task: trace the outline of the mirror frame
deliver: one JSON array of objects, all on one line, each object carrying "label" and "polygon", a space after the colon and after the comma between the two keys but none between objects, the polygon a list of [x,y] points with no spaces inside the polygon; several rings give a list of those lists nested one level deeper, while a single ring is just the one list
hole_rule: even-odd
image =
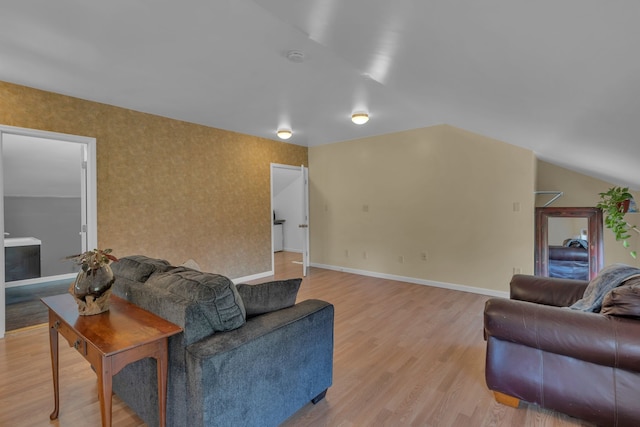
[{"label": "mirror frame", "polygon": [[548,258],[549,254],[548,237],[548,220],[550,217],[573,218],[586,218],[588,222],[588,226],[589,246],[588,250],[589,258],[589,280],[593,279],[603,267],[604,261],[603,232],[603,216],[602,212],[599,208],[591,207],[535,207],[535,276],[549,276],[549,263]]}]

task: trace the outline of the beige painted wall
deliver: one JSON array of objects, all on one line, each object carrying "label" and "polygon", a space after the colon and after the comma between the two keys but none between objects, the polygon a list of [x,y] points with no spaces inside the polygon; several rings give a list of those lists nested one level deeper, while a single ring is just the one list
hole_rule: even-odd
[{"label": "beige painted wall", "polygon": [[[533,273],[533,202],[535,157],[530,151],[449,126],[444,125],[309,148],[311,259],[313,263],[506,292],[515,266],[525,273]],[[428,256],[426,262],[422,258],[423,252]]]},{"label": "beige painted wall", "polygon": [[165,118],[7,83],[0,82],[0,124],[93,137],[97,139],[98,235],[99,246],[113,248],[116,255],[142,254],[166,259],[176,265],[192,257],[206,270],[236,278],[271,270],[270,162],[307,166],[307,148]]},{"label": "beige painted wall", "polygon": [[[542,161],[537,161],[537,167],[536,190],[545,190],[563,191],[564,195],[553,203],[552,207],[586,207],[595,206],[599,201],[599,192],[605,192],[616,184],[614,184],[591,177]],[[640,261],[633,259],[628,252],[633,249],[640,253],[640,239],[636,233],[632,233],[632,237],[629,241],[631,246],[629,250],[625,249],[619,241],[617,243],[611,230],[604,228],[604,264],[623,263],[640,267]],[[626,214],[626,220],[632,224],[640,225],[640,214]],[[548,200],[548,196],[536,196],[536,206],[541,206]],[[632,192],[635,200],[640,201],[640,192]]]}]

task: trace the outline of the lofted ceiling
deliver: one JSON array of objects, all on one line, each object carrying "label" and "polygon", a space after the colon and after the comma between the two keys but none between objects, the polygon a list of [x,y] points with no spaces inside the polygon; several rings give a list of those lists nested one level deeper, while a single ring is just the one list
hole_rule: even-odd
[{"label": "lofted ceiling", "polygon": [[[532,150],[541,159],[615,183],[640,188],[640,55],[640,2],[629,0],[543,0],[532,2],[505,0],[182,0],[113,0],[98,2],[74,0],[4,0],[0,9],[0,80],[168,117],[277,140],[277,127],[292,127],[293,136],[288,143],[311,146],[441,124],[448,124]],[[368,110],[372,120],[360,127],[349,120],[352,111]],[[286,58],[291,49],[303,54],[303,62],[293,62]]]}]

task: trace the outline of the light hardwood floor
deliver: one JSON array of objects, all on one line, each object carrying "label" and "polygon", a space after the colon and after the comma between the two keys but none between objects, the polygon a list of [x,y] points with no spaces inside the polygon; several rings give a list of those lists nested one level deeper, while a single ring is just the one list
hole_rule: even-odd
[{"label": "light hardwood floor", "polygon": [[[334,381],[325,399],[316,405],[308,404],[285,422],[282,426],[461,426],[591,426],[584,422],[530,405],[522,404],[518,410],[496,403],[484,382],[485,343],[482,336],[482,312],[486,296],[311,268],[300,289],[298,300],[317,298],[332,302],[335,306]],[[0,343],[0,426],[100,426],[95,375],[84,360],[71,348],[61,345],[61,408],[59,421],[50,422],[48,417],[53,405],[47,327],[41,326],[8,334]],[[276,258],[276,278],[299,277],[301,272],[297,254],[279,253]],[[129,408],[114,395],[114,426],[124,427],[145,425]]]}]

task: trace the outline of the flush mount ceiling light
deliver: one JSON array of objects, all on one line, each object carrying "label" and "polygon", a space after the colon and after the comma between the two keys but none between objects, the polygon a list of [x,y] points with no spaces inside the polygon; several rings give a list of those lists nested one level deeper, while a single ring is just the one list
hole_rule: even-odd
[{"label": "flush mount ceiling light", "polygon": [[368,113],[364,112],[357,112],[352,114],[351,119],[353,123],[360,125],[367,123],[369,121],[369,117]]},{"label": "flush mount ceiling light", "polygon": [[292,131],[289,129],[278,129],[276,133],[278,137],[284,140],[290,139],[292,135]]}]

